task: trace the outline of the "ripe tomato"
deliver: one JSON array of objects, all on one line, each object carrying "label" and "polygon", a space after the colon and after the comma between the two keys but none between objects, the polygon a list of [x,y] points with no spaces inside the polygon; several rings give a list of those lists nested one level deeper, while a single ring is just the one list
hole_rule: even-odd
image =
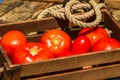
[{"label": "ripe tomato", "polygon": [[92,46],[99,40],[105,37],[109,37],[109,36],[106,30],[102,27],[92,27],[90,28],[83,28],[79,33],[79,35],[86,35],[89,39]]},{"label": "ripe tomato", "polygon": [[0,40],[0,46],[1,44],[1,38]]},{"label": "ripe tomato", "polygon": [[17,50],[13,56],[12,59],[12,63],[14,64],[18,64],[30,62],[37,61],[46,60],[52,58],[54,58],[54,56],[46,46],[40,43],[33,42],[29,42],[22,48]]},{"label": "ripe tomato", "polygon": [[65,32],[61,30],[54,29],[52,30],[47,31],[49,32],[44,33],[40,40],[40,42],[44,44],[51,49],[51,50],[56,56],[61,52],[65,50],[70,50],[72,44],[72,40],[70,36]]},{"label": "ripe tomato", "polygon": [[117,40],[113,38],[107,37],[105,38],[104,38],[96,42],[93,47],[92,50],[93,51],[107,50],[118,48],[120,47],[120,44],[118,40]]},{"label": "ripe tomato", "polygon": [[63,51],[58,54],[57,57],[61,57],[70,56],[73,54],[74,54],[76,53],[70,50],[65,50],[67,51]]},{"label": "ripe tomato", "polygon": [[85,36],[78,36],[74,41],[72,47],[72,51],[77,53],[74,54],[81,54],[86,53],[91,51],[91,45],[89,39]]},{"label": "ripe tomato", "polygon": [[25,36],[22,32],[16,30],[13,30],[9,31],[2,36],[1,40],[1,44],[3,48],[6,52],[9,57],[11,57],[14,53],[14,51],[18,48],[23,47],[23,44],[24,46],[27,42],[27,40]]}]

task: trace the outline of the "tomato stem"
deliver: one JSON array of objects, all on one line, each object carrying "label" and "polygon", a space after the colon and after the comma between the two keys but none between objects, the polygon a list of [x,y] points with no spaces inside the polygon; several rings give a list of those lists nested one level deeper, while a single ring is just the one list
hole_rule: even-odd
[{"label": "tomato stem", "polygon": [[31,48],[30,47],[29,51],[32,56],[35,56],[37,54],[39,54],[37,53],[41,50],[37,50],[39,49],[35,46]]},{"label": "tomato stem", "polygon": [[52,40],[54,45],[59,45],[61,41],[59,38],[55,38]]}]

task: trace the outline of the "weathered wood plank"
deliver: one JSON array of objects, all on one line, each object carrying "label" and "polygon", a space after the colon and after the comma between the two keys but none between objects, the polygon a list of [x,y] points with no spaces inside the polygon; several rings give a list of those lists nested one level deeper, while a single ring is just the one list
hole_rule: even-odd
[{"label": "weathered wood plank", "polygon": [[120,69],[120,64],[117,64],[113,65],[105,66],[93,68],[85,70],[79,70],[79,69],[75,71],[67,72],[59,74],[50,75],[41,77],[34,78],[24,79],[27,80],[104,80],[109,78],[118,77],[119,77],[120,73],[119,71]]},{"label": "weathered wood plank", "polygon": [[22,5],[22,1],[16,1],[18,0],[14,1],[10,0],[12,1],[4,1],[1,3],[0,4],[0,18],[2,16],[11,10],[18,6]]},{"label": "weathered wood plank", "polygon": [[10,22],[8,23],[13,22],[24,21],[32,19],[36,17],[38,13],[39,13],[43,10],[49,6],[50,6],[54,3],[39,2],[34,2],[30,1],[32,2],[27,1],[23,1],[25,2],[20,6],[13,9],[7,13],[5,14],[1,17],[0,16],[0,20],[3,21],[0,23],[6,23]]}]

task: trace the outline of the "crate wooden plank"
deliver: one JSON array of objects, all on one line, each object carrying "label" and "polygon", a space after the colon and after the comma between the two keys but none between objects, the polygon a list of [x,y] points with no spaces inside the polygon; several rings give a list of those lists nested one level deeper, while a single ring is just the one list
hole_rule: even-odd
[{"label": "crate wooden plank", "polygon": [[120,64],[115,64],[113,65],[105,66],[93,68],[85,70],[79,70],[79,69],[75,71],[68,72],[59,74],[50,75],[36,78],[24,79],[27,80],[102,80],[115,77],[119,77],[120,75],[120,71],[119,73],[120,69]]},{"label": "crate wooden plank", "polygon": [[[3,55],[0,55],[0,80],[2,80],[3,76],[4,68],[3,64],[5,63],[3,62],[7,62],[6,61],[3,56]],[[1,51],[0,53],[1,54]]]},{"label": "crate wooden plank", "polygon": [[13,68],[15,69],[8,70],[4,69],[3,73],[2,78],[1,80],[20,80],[20,74],[19,76],[20,72],[19,68]]},{"label": "crate wooden plank", "polygon": [[0,66],[0,80],[2,80],[3,77],[4,67]]},{"label": "crate wooden plank", "polygon": [[[40,73],[43,74],[52,72],[61,71],[67,70],[71,69],[78,68],[85,66],[92,65],[103,64],[107,63],[112,62],[120,61],[120,59],[117,57],[120,56],[120,50],[115,50],[113,51],[113,50],[108,52],[104,51],[106,52],[93,53],[88,55],[79,55],[70,57],[66,57],[57,59],[54,59],[50,60],[37,63],[27,64],[23,64],[21,70],[22,73],[20,73],[21,77],[29,76],[30,75],[34,75],[32,74],[36,75]],[[31,67],[33,68],[35,69],[31,69]],[[67,68],[66,66],[67,64]]]},{"label": "crate wooden plank", "polygon": [[[111,37],[115,37],[116,39],[120,40],[120,36],[119,38],[120,34],[119,35],[120,24],[112,17],[113,16],[109,14],[111,13],[106,12],[105,15],[106,13],[104,20],[105,21],[104,26],[109,27],[110,30],[111,28],[112,32]],[[118,27],[113,27],[116,26]],[[107,14],[108,14],[108,15],[107,16]]]},{"label": "crate wooden plank", "polygon": [[27,34],[31,32],[45,31],[51,29],[60,28],[57,22],[54,18],[44,18],[46,19],[36,20],[25,21],[13,23],[4,24],[0,24],[0,36],[1,36],[6,33],[6,32],[10,30],[15,30],[13,29],[18,30],[24,33],[25,34]]},{"label": "crate wooden plank", "polygon": [[[2,67],[4,62],[5,62],[5,60],[3,56],[4,55],[0,55],[0,67]],[[0,53],[1,53],[1,52],[0,51]]]},{"label": "crate wooden plank", "polygon": [[[116,62],[120,61],[120,57],[119,59],[120,53],[120,49],[113,49],[115,50],[102,51],[89,53],[89,54],[78,55],[67,57],[57,58],[44,61],[29,63],[17,65],[13,65],[8,58],[4,53],[2,53],[4,56],[7,62],[5,66],[6,66],[6,69],[11,71],[11,70],[13,71],[9,73],[5,73],[13,80],[19,80],[21,76],[22,77],[30,76],[32,75],[45,74],[53,72],[56,72],[68,70],[78,68],[80,68],[84,66],[95,65],[103,64],[108,63]],[[62,28],[59,26],[65,25],[63,24],[67,23],[65,26],[70,26],[68,25],[68,21],[62,21],[64,22],[54,19],[56,18],[48,18],[46,19],[40,20],[36,20],[21,22],[17,23],[7,24],[0,25],[0,30],[3,30],[3,32],[0,31],[1,32],[0,35],[1,35],[9,30],[16,29],[21,31],[25,33],[25,34],[31,32],[42,30],[57,28]],[[112,36],[120,41],[120,37],[117,36],[120,36],[117,32],[120,32],[119,24],[115,22],[115,20],[108,14],[110,13],[105,12],[103,13],[104,17],[104,27],[109,28],[113,31],[113,32]],[[75,36],[77,34],[72,31],[69,30],[65,32],[68,32],[71,36]],[[36,37],[37,36],[32,36],[31,39],[37,39],[32,37]],[[41,35],[37,35],[38,38]],[[15,77],[15,75],[17,76],[19,77]],[[10,77],[13,76],[14,74],[14,77]],[[6,28],[5,30],[3,29]],[[17,70],[17,74],[16,72]],[[12,76],[11,74],[12,72]],[[23,27],[25,28],[22,28]],[[77,30],[76,31],[77,33]]]}]

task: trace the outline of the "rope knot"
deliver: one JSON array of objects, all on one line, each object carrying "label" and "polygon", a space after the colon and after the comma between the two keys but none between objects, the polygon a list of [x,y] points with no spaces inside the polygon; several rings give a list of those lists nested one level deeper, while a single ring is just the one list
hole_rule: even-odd
[{"label": "rope knot", "polygon": [[[102,20],[102,16],[101,11],[100,9],[106,6],[105,5],[104,3],[100,3],[98,4],[93,0],[89,0],[89,2],[82,2],[78,0],[66,0],[67,2],[65,4],[61,5],[62,4],[56,5],[55,5],[45,10],[39,14],[37,19],[43,18],[46,14],[50,14],[52,16],[63,19],[67,19],[71,22],[75,24],[76,26],[83,27],[90,27],[98,25],[101,21]],[[91,22],[86,22],[82,20],[85,20],[93,16],[93,15],[97,15],[96,16],[95,20]]]}]

